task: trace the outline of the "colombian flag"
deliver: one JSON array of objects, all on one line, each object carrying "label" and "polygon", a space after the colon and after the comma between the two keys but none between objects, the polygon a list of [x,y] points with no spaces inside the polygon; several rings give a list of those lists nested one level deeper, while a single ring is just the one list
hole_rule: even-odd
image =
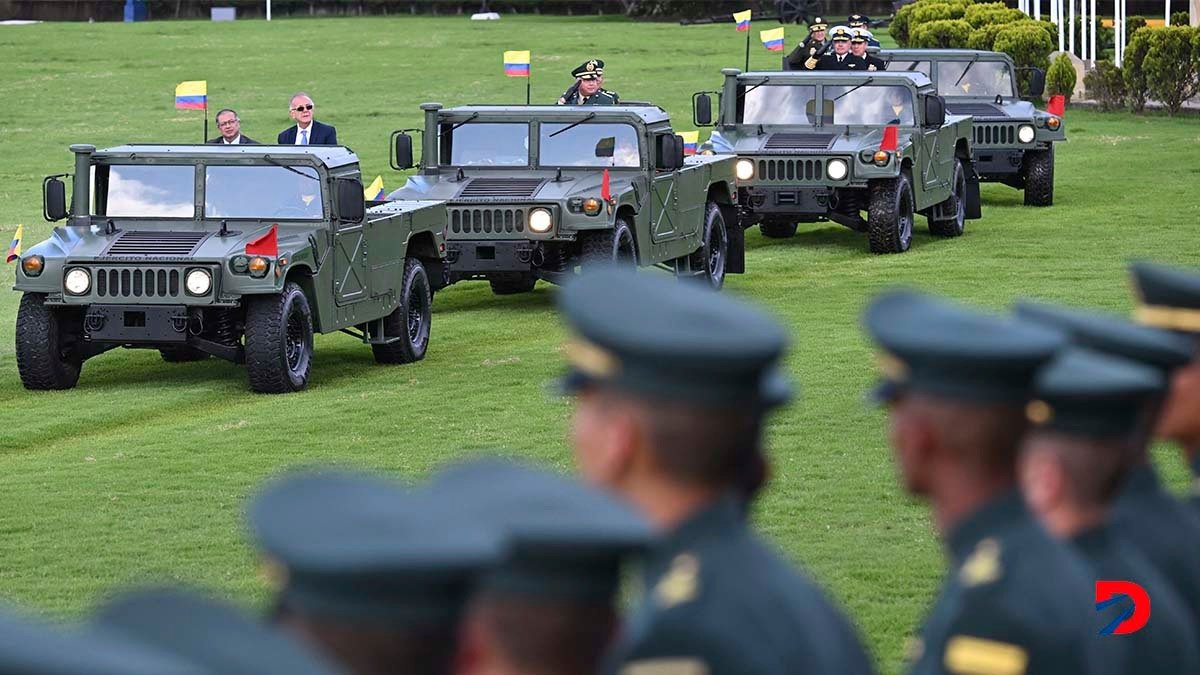
[{"label": "colombian flag", "polygon": [[699,136],[699,131],[684,131],[679,134],[683,138],[684,146],[684,155],[693,155],[697,152]]},{"label": "colombian flag", "polygon": [[741,12],[737,12],[732,15],[735,20],[736,26],[736,30],[740,32],[744,32],[749,30],[751,20],[752,10],[746,10]]},{"label": "colombian flag", "polygon": [[175,92],[175,107],[178,109],[207,109],[207,81],[186,81],[177,85]]},{"label": "colombian flag", "polygon": [[364,199],[372,201],[379,201],[385,198],[384,186],[382,176],[378,175],[364,191]]},{"label": "colombian flag", "polygon": [[8,250],[6,257],[6,263],[10,263],[20,258],[22,250],[21,240],[23,235],[23,225],[18,225],[16,232]]},{"label": "colombian flag", "polygon": [[760,38],[765,48],[770,51],[784,51],[784,28],[781,27],[776,29],[761,31]]},{"label": "colombian flag", "polygon": [[505,75],[511,77],[530,77],[530,51],[527,50],[523,51],[505,51],[503,55],[504,69]]}]

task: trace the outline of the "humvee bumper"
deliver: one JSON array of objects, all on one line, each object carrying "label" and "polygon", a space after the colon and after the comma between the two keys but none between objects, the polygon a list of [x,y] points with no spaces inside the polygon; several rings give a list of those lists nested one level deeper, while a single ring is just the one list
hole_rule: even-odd
[{"label": "humvee bumper", "polygon": [[982,180],[1002,180],[1007,177],[1020,172],[1025,151],[1024,149],[977,149],[974,152],[975,167]]},{"label": "humvee bumper", "polygon": [[739,205],[760,217],[783,215],[823,215],[829,212],[833,189],[821,186],[755,186],[739,188]]},{"label": "humvee bumper", "polygon": [[538,247],[538,242],[490,240],[464,241],[460,240],[447,242],[447,260],[452,277],[456,276],[500,272],[526,272],[531,270],[534,253]]},{"label": "humvee bumper", "polygon": [[187,342],[189,319],[188,308],[183,305],[93,305],[88,307],[84,319],[84,340],[97,343],[142,344],[181,344]]}]

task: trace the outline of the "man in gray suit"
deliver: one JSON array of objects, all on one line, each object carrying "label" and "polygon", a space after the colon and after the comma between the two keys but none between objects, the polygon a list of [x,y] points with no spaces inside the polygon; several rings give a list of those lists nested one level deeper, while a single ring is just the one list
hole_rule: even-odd
[{"label": "man in gray suit", "polygon": [[217,113],[216,120],[220,136],[207,141],[208,144],[260,144],[246,136],[241,133],[239,116],[234,110],[226,108]]}]

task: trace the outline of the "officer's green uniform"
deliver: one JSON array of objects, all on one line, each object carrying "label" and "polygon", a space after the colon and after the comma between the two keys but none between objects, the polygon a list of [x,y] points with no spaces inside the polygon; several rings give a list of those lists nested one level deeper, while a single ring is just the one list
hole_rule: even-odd
[{"label": "officer's green uniform", "polygon": [[[951,556],[949,576],[910,653],[913,673],[1041,673],[1050,674],[1098,672],[1092,643],[1096,632],[1092,600],[1093,578],[1082,559],[1062,543],[1051,538],[1032,517],[1014,486],[964,518],[943,535]],[[1064,343],[1059,333],[1005,319],[980,314],[957,305],[910,292],[899,291],[878,296],[867,309],[863,324],[882,349],[883,380],[874,395],[891,401],[910,392],[960,403],[1024,405],[1029,401],[1035,371]]]},{"label": "officer's green uniform", "polygon": [[[641,577],[643,593],[612,656],[614,672],[634,674],[689,673],[756,675],[811,672],[870,673],[872,668],[851,625],[812,582],[796,571],[747,527],[743,513],[743,497],[731,488],[728,494],[692,512],[685,521],[667,531],[648,554]],[[582,276],[560,293],[560,306],[573,334],[565,352],[572,368],[562,384],[568,389],[595,387],[706,409],[738,407],[757,413],[787,401],[790,386],[776,366],[787,342],[784,331],[774,320],[734,299],[691,284],[631,271],[606,270]]]},{"label": "officer's green uniform", "polygon": [[[1091,444],[1095,454],[1121,452],[1122,440],[1135,436],[1144,425],[1144,410],[1158,400],[1166,390],[1167,381],[1162,372],[1147,365],[1077,347],[1063,349],[1038,375],[1035,387],[1036,400],[1027,410],[1036,430],[1053,434],[1045,439],[1053,444],[1055,437],[1064,437],[1076,444]],[[1181,597],[1159,571],[1138,550],[1114,532],[1109,523],[1103,523],[1073,534],[1071,542],[1091,565],[1096,579],[1131,581],[1144,588],[1151,600],[1151,622],[1134,634],[1101,636],[1095,645],[1107,663],[1117,664],[1119,673],[1200,673],[1200,643],[1196,642],[1197,626]],[[1116,604],[1096,616],[1100,627],[1119,619],[1129,604]],[[1122,468],[1111,476],[1120,480]],[[1105,464],[1121,461],[1110,457]]]},{"label": "officer's green uniform", "polygon": [[[848,51],[843,55],[836,54],[832,47],[818,59],[814,69],[819,70],[862,72],[868,70],[868,63],[862,58],[854,55]],[[830,33],[830,38],[832,43],[844,42],[849,43],[852,37],[850,32],[845,26],[835,26]]]},{"label": "officer's green uniform", "polygon": [[[1147,457],[1140,457],[1138,466],[1130,473],[1113,513],[1113,530],[1136,548],[1156,567],[1183,598],[1196,621],[1200,626],[1200,520],[1190,508],[1173,497],[1162,485]],[[1046,305],[1022,303],[1017,306],[1019,316],[1066,332],[1073,343],[1103,353],[1132,360],[1155,368],[1166,378],[1173,371],[1189,362],[1195,348],[1189,338],[1150,326],[1138,325],[1117,317]],[[1148,422],[1154,418],[1147,413],[1142,434],[1149,434]]]},{"label": "officer's green uniform", "polygon": [[804,63],[809,59],[818,59],[830,45],[823,39],[819,40],[814,37],[815,32],[828,30],[828,24],[820,17],[816,17],[809,25],[809,33],[801,43],[791,52],[785,58],[790,70],[808,69]]},{"label": "officer's green uniform", "polygon": [[[557,102],[561,105],[616,105],[620,102],[618,94],[601,88],[595,93],[589,96],[584,96],[580,90],[577,81]],[[599,59],[591,59],[572,70],[572,76],[579,80],[591,80],[603,77],[604,61]]]}]

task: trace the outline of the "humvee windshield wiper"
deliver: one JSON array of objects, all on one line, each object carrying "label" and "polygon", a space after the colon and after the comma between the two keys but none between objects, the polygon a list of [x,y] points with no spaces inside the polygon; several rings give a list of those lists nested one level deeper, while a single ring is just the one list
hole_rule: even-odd
[{"label": "humvee windshield wiper", "polygon": [[465,124],[470,122],[478,117],[480,113],[476,112],[473,113],[464,120],[454,125],[448,129],[445,133],[449,134],[458,128]]},{"label": "humvee windshield wiper", "polygon": [[762,81],[746,89],[738,95],[738,98],[742,98],[751,91],[752,91],[766,84],[770,81],[770,77],[762,79]]},{"label": "humvee windshield wiper", "polygon": [[263,160],[273,165],[283,168],[296,174],[310,179],[315,181],[319,179],[315,176],[313,176],[298,170],[290,166],[279,162],[268,155],[264,155]]},{"label": "humvee windshield wiper", "polygon": [[910,72],[915,71],[918,66],[919,66],[921,62],[919,61],[915,61],[910,64],[910,66],[905,70]]},{"label": "humvee windshield wiper", "polygon": [[864,86],[868,85],[872,83],[874,79],[873,77],[868,77],[865,81],[858,85],[837,96],[833,100],[835,102],[841,98],[851,93]]},{"label": "humvee windshield wiper", "polygon": [[965,68],[958,78],[954,84],[954,86],[958,86],[967,73],[973,66],[978,60],[978,55],[975,55]]},{"label": "humvee windshield wiper", "polygon": [[593,112],[581,119],[559,130],[549,134],[548,138],[552,138],[569,130],[587,121],[596,117],[596,113]]}]

